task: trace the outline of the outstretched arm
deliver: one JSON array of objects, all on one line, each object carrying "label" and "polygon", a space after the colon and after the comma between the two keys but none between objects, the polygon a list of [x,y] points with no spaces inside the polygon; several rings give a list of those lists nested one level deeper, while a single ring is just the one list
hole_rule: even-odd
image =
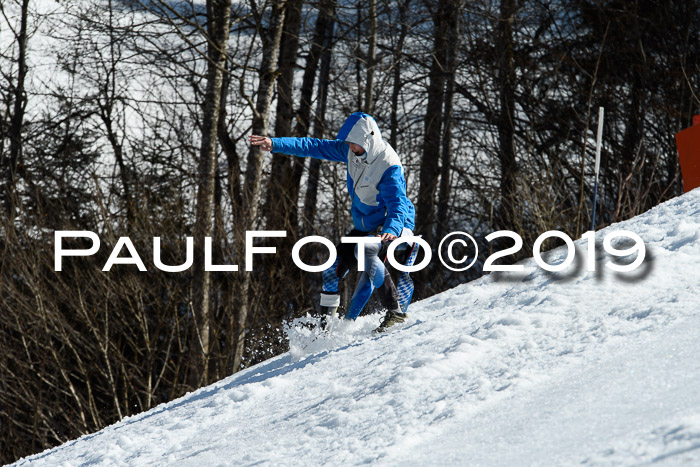
[{"label": "outstretched arm", "polygon": [[271,138],[254,135],[250,135],[249,140],[250,144],[260,146],[262,150],[302,157],[310,157],[327,160],[347,163],[348,144],[340,140],[329,140],[305,137],[291,137]]}]

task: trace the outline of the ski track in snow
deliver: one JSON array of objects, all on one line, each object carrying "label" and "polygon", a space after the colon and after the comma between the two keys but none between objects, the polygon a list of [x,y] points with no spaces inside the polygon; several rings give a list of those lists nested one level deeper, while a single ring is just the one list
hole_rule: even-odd
[{"label": "ski track in snow", "polygon": [[[586,242],[576,241],[578,260],[564,273],[548,273],[527,259],[524,273],[496,273],[411,305],[408,322],[381,336],[371,335],[381,316],[362,317],[353,323],[334,322],[334,333],[311,340],[314,333],[302,327],[290,330],[291,351],[174,401],[38,455],[21,460],[15,465],[350,465],[370,463],[385,465],[622,465],[646,463],[700,465],[700,319],[698,301],[700,286],[700,192],[699,188],[631,220],[598,232],[596,272],[588,272],[585,263]],[[648,255],[640,268],[632,273],[616,273],[603,266],[610,258],[602,250],[603,235],[622,228],[643,237]],[[550,264],[563,259],[565,248],[546,255]]]}]

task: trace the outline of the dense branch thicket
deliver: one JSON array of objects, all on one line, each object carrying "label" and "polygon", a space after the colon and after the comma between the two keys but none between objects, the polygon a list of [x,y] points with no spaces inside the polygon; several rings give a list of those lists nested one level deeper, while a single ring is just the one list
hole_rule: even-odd
[{"label": "dense branch thicket", "polygon": [[[0,3],[0,461],[4,463],[85,434],[285,351],[282,322],[314,310],[321,277],[299,271],[290,260],[291,245],[300,237],[317,233],[335,241],[351,227],[343,166],[262,153],[247,146],[245,135],[333,137],[349,112],[370,111],[404,162],[409,196],[418,207],[417,232],[434,244],[452,229],[471,232],[489,253],[485,235],[501,228],[519,232],[529,248],[540,233],[556,228],[578,239],[590,225],[597,107],[606,108],[597,227],[629,218],[681,192],[682,185],[673,136],[700,110],[700,1],[472,0],[268,0],[264,1],[68,0],[7,0]],[[96,256],[64,258],[63,271],[54,270],[54,231],[85,230],[98,233],[102,247]],[[479,276],[478,265],[465,274],[451,273],[436,263],[418,277],[418,299]],[[288,238],[267,240],[279,254],[256,256],[255,272],[244,272],[244,232],[267,229],[285,229]],[[122,263],[101,271],[119,238],[130,237],[148,269]],[[162,263],[175,266],[186,262],[187,237],[195,237],[195,266],[176,273],[159,271],[153,263],[153,237],[161,237]],[[239,266],[240,272],[203,271],[203,238],[212,238],[212,263]],[[306,262],[322,262],[324,253],[303,250]],[[66,241],[75,248],[90,246],[85,238]]]}]

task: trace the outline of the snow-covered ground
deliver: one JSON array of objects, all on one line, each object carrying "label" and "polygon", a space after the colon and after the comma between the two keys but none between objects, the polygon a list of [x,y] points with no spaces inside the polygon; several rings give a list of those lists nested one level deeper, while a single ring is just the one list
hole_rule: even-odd
[{"label": "snow-covered ground", "polygon": [[[597,233],[599,243],[612,230],[626,229],[642,236],[648,253],[641,267],[630,273],[616,273],[603,265],[610,259],[599,245],[596,272],[588,272],[585,261],[577,261],[563,273],[547,273],[530,260],[524,273],[497,273],[411,305],[409,321],[402,328],[377,337],[370,334],[380,317],[365,317],[348,326],[338,323],[332,337],[312,342],[302,329],[290,331],[292,351],[172,402],[46,452],[19,461],[16,465],[347,465],[369,463],[388,465],[613,465],[646,463],[700,465],[700,219],[700,189],[657,207],[641,216]],[[577,242],[577,258],[585,258],[586,242]],[[553,264],[566,250],[561,248],[547,258]]]}]

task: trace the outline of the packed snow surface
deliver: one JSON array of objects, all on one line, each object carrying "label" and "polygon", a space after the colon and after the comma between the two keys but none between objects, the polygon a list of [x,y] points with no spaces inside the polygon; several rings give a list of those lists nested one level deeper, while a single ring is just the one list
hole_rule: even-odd
[{"label": "packed snow surface", "polygon": [[[532,260],[525,261],[523,273],[496,273],[412,305],[406,325],[380,336],[370,334],[381,318],[371,315],[351,324],[337,322],[330,337],[318,336],[302,327],[289,329],[291,351],[186,396],[49,451],[19,461],[17,465],[69,466],[74,465],[346,465],[374,463],[385,465],[613,465],[646,463],[700,465],[700,188],[657,207],[639,217],[597,232],[596,271],[588,271],[586,240],[576,241],[576,261],[561,273],[546,272]],[[605,262],[630,263],[636,256],[615,259],[603,251],[603,237],[622,228],[643,238],[647,255],[638,270],[624,273],[612,271]],[[562,247],[546,257],[550,265],[562,262],[567,252]]]}]

